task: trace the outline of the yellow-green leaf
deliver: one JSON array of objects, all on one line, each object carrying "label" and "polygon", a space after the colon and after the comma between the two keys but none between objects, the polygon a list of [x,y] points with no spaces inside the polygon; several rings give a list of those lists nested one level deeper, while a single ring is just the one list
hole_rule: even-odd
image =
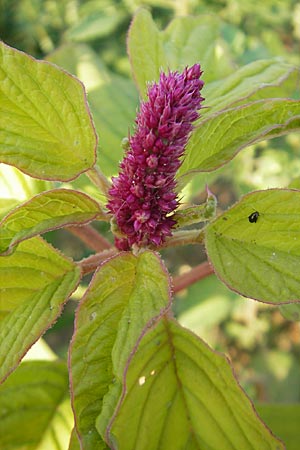
[{"label": "yellow-green leaf", "polygon": [[107,435],[113,448],[120,450],[163,450],[167,449],[178,450],[186,449],[193,450],[199,449],[222,450],[242,449],[247,450],[283,450],[283,445],[271,433],[260,420],[254,410],[253,406],[236,381],[231,366],[226,358],[210,349],[205,343],[173,320],[162,317],[151,330],[147,330],[141,339],[135,352],[129,360],[124,376],[123,397],[108,428]]},{"label": "yellow-green leaf", "polygon": [[300,233],[300,191],[289,189],[272,189],[254,192],[245,196],[234,206],[220,216],[208,226],[205,233],[206,246],[209,257],[219,278],[231,289],[245,296],[270,303],[287,303],[300,300]]},{"label": "yellow-green leaf", "polygon": [[61,313],[63,305],[78,285],[81,275],[80,268],[40,238],[36,237],[21,243],[13,254],[0,257],[0,380],[4,379],[18,364],[26,352],[51,325]]},{"label": "yellow-green leaf", "polygon": [[39,61],[0,42],[0,120],[1,124],[0,137],[0,162],[15,166],[24,172],[34,177],[43,179],[64,181],[73,179],[93,166],[95,162],[95,154],[97,139],[88,107],[84,89],[79,80],[53,65],[44,61]]},{"label": "yellow-green leaf", "polygon": [[63,189],[55,189],[50,191],[44,192],[36,196],[27,202],[19,206],[3,218],[0,224],[0,253],[11,250],[14,245],[37,234],[41,234],[47,231],[69,225],[80,224],[85,224],[96,218],[100,219],[105,217],[98,203],[85,194],[78,191]]}]

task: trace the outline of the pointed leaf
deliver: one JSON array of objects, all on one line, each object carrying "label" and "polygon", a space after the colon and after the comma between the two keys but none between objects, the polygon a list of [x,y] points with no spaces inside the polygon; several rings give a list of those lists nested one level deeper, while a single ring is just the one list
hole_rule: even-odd
[{"label": "pointed leaf", "polygon": [[[134,347],[135,343],[143,328],[151,318],[160,313],[167,305],[170,297],[169,289],[169,280],[164,267],[157,255],[151,252],[145,252],[136,257],[129,253],[124,253],[108,261],[101,266],[96,273],[87,292],[80,305],[76,315],[75,330],[70,350],[70,365],[73,407],[76,417],[76,425],[82,445],[85,450],[104,449],[106,445],[95,428],[95,419],[101,413],[103,398],[112,384],[110,395],[117,401],[119,390],[116,395],[112,388],[117,385],[116,375],[121,378],[127,358]],[[110,414],[102,419],[108,423]],[[105,403],[113,404],[110,397]]]},{"label": "pointed leaf", "polygon": [[65,401],[68,395],[68,373],[65,363],[58,361],[23,362],[18,368],[0,387],[0,449],[5,450],[13,449],[40,450],[65,450],[68,444],[73,422],[72,412],[70,406],[69,399]]},{"label": "pointed leaf", "polygon": [[192,172],[201,172],[212,171],[230,161],[239,151],[245,147],[263,140],[280,136],[300,130],[300,101],[296,101],[285,99],[265,99],[218,113],[202,121],[194,131],[188,143],[183,162],[178,175],[179,177],[183,177]]},{"label": "pointed leaf", "polygon": [[0,119],[1,123],[0,138],[0,162],[15,166],[25,173],[37,178],[65,181],[72,179],[93,166],[95,162],[95,151],[97,140],[88,108],[84,88],[78,80],[55,66],[44,61],[39,61],[0,42],[0,74],[1,78],[0,99]]},{"label": "pointed leaf", "polygon": [[161,35],[149,11],[145,9],[140,9],[135,16],[128,33],[128,50],[134,78],[141,94],[144,95],[146,91],[148,81],[158,81],[160,70],[167,70],[167,64],[162,43]]},{"label": "pointed leaf", "polygon": [[228,360],[223,356],[212,351],[204,342],[172,320],[161,318],[152,329],[145,332],[135,352],[130,358],[125,374],[122,399],[108,429],[112,449],[127,450],[200,449],[222,450],[243,449],[278,450],[284,448],[258,418],[251,403],[238,385]]},{"label": "pointed leaf", "polygon": [[43,233],[47,231],[73,224],[85,224],[96,218],[101,219],[104,215],[98,203],[88,196],[80,192],[71,190],[61,189],[55,189],[40,194],[19,206],[7,215],[0,223],[0,253],[10,249],[18,243],[35,235]]},{"label": "pointed leaf", "polygon": [[235,205],[207,226],[205,233],[206,247],[208,255],[219,278],[231,289],[245,296],[269,303],[286,303],[300,300],[300,274],[299,270],[300,258],[300,240],[299,236],[300,220],[300,191],[288,189],[272,189],[263,191],[259,191],[246,195]]},{"label": "pointed leaf", "polygon": [[61,254],[40,238],[34,238],[21,243],[12,255],[0,257],[0,380],[4,379],[17,365],[26,352],[32,345],[53,323],[61,313],[63,305],[79,283],[81,274],[79,267]]},{"label": "pointed leaf", "polygon": [[88,92],[89,98],[89,105],[91,109],[96,128],[101,138],[99,145],[101,170],[108,176],[114,175],[117,173],[119,161],[122,159],[123,151],[121,144],[122,139],[128,135],[128,130],[133,127],[138,101],[138,94],[133,82],[125,77],[118,76],[109,71],[104,65],[98,55],[85,45],[73,45],[69,44],[60,48],[48,57],[51,61],[63,67],[78,77],[84,84]]}]

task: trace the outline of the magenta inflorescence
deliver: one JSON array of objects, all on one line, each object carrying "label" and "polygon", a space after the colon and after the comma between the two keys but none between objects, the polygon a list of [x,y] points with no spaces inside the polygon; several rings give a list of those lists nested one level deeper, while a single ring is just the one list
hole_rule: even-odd
[{"label": "magenta inflorescence", "polygon": [[120,165],[120,174],[112,179],[112,186],[109,191],[108,209],[113,215],[120,232],[124,237],[116,239],[116,246],[121,250],[127,250],[135,243],[138,247],[157,246],[162,245],[168,235],[172,235],[172,230],[176,224],[172,214],[178,205],[175,176],[180,165],[182,156],[195,120],[200,116],[198,112],[204,99],[200,92],[204,83],[200,78],[202,71],[198,63],[180,73],[176,72],[161,73],[159,81],[148,87],[148,100],[141,103],[140,111],[137,116],[135,134],[129,138],[130,147],[128,151]]}]

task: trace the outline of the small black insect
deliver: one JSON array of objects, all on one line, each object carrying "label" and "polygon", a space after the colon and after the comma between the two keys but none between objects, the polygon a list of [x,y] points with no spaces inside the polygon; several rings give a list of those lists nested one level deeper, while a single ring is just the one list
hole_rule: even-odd
[{"label": "small black insect", "polygon": [[248,217],[249,222],[252,223],[256,223],[257,221],[259,216],[259,212],[258,211],[254,211],[256,212],[251,213]]}]

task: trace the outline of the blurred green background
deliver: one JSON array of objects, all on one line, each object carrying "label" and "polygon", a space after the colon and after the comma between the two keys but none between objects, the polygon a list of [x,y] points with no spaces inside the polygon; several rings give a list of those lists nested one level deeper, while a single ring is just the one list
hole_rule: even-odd
[{"label": "blurred green background", "polygon": [[[125,109],[128,116],[125,132],[132,127],[139,97],[131,80],[129,59],[126,54],[126,34],[136,8],[144,5],[149,8],[158,26],[162,29],[177,15],[215,14],[220,20],[220,40],[227,53],[232,68],[263,58],[278,56],[299,66],[300,23],[300,2],[293,0],[210,0],[148,0],[0,0],[0,38],[5,42],[38,58],[46,58],[68,69],[84,81],[89,93],[89,100],[100,139],[100,162],[101,158],[101,140],[108,142],[121,158],[121,142],[124,132],[117,119],[110,116],[110,102],[120,102],[120,108]],[[241,384],[253,400],[260,402],[298,402],[300,398],[300,323],[287,320],[277,308],[243,298],[231,292],[213,275],[177,294],[174,304],[174,312],[182,324],[196,332],[214,348],[230,356]],[[253,190],[275,187],[300,186],[300,135],[292,134],[285,138],[279,138],[250,147],[241,152],[231,163],[211,174],[198,174],[184,190],[182,202],[201,203],[205,197],[204,190],[206,182],[217,197],[220,212],[231,205],[243,194]],[[56,324],[45,336],[48,343],[60,356],[65,357],[72,332],[75,307],[84,289],[83,287],[67,305],[63,314]],[[27,177],[10,168],[2,168],[0,186],[2,197],[9,198],[11,192],[18,190],[18,199],[23,200],[39,191],[50,187],[49,183],[39,182],[35,184]],[[206,259],[203,247],[188,247],[163,251],[163,256],[172,274],[182,273]],[[48,234],[47,239],[77,261],[91,253],[80,241],[67,231],[56,231]],[[107,224],[97,223],[95,227],[111,240]],[[118,86],[128,96],[121,100],[114,93],[114,86]],[[85,189],[87,181],[82,175],[73,185]],[[110,172],[116,172],[117,168],[112,161]],[[101,197],[95,190],[90,190],[93,195]],[[102,123],[106,116],[110,126]],[[102,90],[97,89],[102,82]]]}]

